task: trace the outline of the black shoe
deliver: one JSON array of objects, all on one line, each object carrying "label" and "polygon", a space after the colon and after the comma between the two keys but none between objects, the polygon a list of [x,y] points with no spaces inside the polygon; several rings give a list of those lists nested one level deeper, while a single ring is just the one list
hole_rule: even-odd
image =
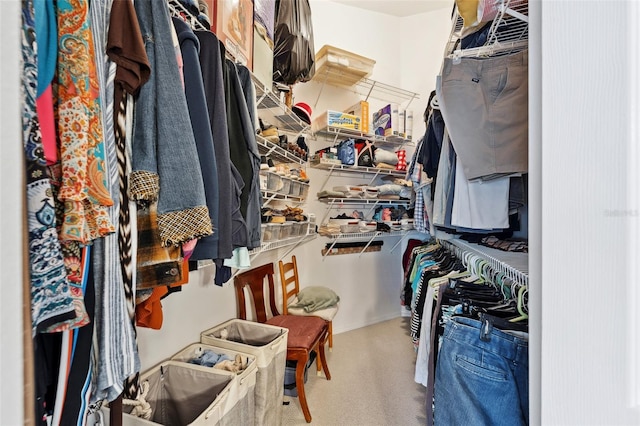
[{"label": "black shoe", "polygon": [[306,145],[305,137],[303,136],[299,136],[297,140],[297,145],[306,152],[310,151],[309,150],[307,143]]}]

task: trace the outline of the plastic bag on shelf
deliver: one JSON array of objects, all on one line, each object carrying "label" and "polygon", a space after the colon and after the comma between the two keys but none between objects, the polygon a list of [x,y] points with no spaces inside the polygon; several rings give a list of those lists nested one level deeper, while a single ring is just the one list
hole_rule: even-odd
[{"label": "plastic bag on shelf", "polygon": [[300,82],[309,81],[315,73],[315,53],[311,12],[308,0],[277,0],[276,5],[275,38],[273,72],[274,81],[290,85]]}]

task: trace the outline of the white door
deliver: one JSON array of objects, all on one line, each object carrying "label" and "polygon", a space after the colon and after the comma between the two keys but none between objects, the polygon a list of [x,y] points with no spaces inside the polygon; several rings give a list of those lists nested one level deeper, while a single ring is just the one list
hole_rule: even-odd
[{"label": "white door", "polygon": [[539,44],[539,53],[529,61],[533,79],[531,95],[540,97],[532,102],[532,134],[540,137],[530,142],[539,179],[534,185],[530,207],[540,213],[530,229],[535,264],[531,265],[534,287],[538,281],[540,291],[532,291],[534,308],[541,313],[541,323],[534,326],[532,368],[532,416],[539,407],[540,416],[534,424],[597,425],[640,424],[640,397],[636,390],[640,384],[640,353],[635,349],[639,341],[639,300],[635,289],[640,283],[637,258],[632,260],[632,248],[640,244],[637,235],[630,236],[640,219],[636,191],[640,191],[637,148],[640,124],[638,113],[640,68],[638,64],[640,5],[634,1],[536,1],[532,13],[532,45]]}]

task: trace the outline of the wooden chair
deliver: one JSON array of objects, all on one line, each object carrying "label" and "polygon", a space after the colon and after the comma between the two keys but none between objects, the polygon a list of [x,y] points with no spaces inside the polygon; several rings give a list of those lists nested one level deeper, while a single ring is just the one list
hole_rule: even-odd
[{"label": "wooden chair", "polygon": [[297,302],[297,296],[300,291],[300,287],[296,257],[294,254],[290,262],[285,263],[281,260],[279,264],[280,279],[282,287],[283,303],[283,315],[318,316],[322,318],[328,322],[328,334],[329,350],[331,351],[333,346],[332,325],[332,321],[338,311],[338,305],[328,308],[308,313],[302,308],[291,308],[288,306]]},{"label": "wooden chair", "polygon": [[[234,280],[235,287],[238,304],[238,317],[247,320],[247,300],[244,289],[248,289],[252,299],[255,318],[259,322],[289,329],[286,360],[296,360],[296,386],[301,407],[306,421],[311,423],[311,414],[307,403],[304,385],[304,372],[312,350],[316,350],[327,380],[332,379],[326,361],[324,347],[328,337],[328,323],[320,317],[307,316],[280,315],[276,306],[274,286],[274,271],[273,262],[255,268],[237,275]],[[271,317],[267,311],[267,300],[265,296],[265,278],[267,279],[268,291],[268,301]]]}]

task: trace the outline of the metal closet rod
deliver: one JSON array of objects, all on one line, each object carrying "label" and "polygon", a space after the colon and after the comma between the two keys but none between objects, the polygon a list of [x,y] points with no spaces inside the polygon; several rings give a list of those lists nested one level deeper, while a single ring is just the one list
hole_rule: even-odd
[{"label": "metal closet rod", "polygon": [[491,267],[495,272],[503,274],[519,285],[528,286],[528,274],[505,262],[505,261],[498,259],[493,256],[478,249],[466,245],[462,247],[452,242],[441,239],[440,244],[455,255],[457,258],[463,259],[467,253],[478,257],[487,261]]}]

